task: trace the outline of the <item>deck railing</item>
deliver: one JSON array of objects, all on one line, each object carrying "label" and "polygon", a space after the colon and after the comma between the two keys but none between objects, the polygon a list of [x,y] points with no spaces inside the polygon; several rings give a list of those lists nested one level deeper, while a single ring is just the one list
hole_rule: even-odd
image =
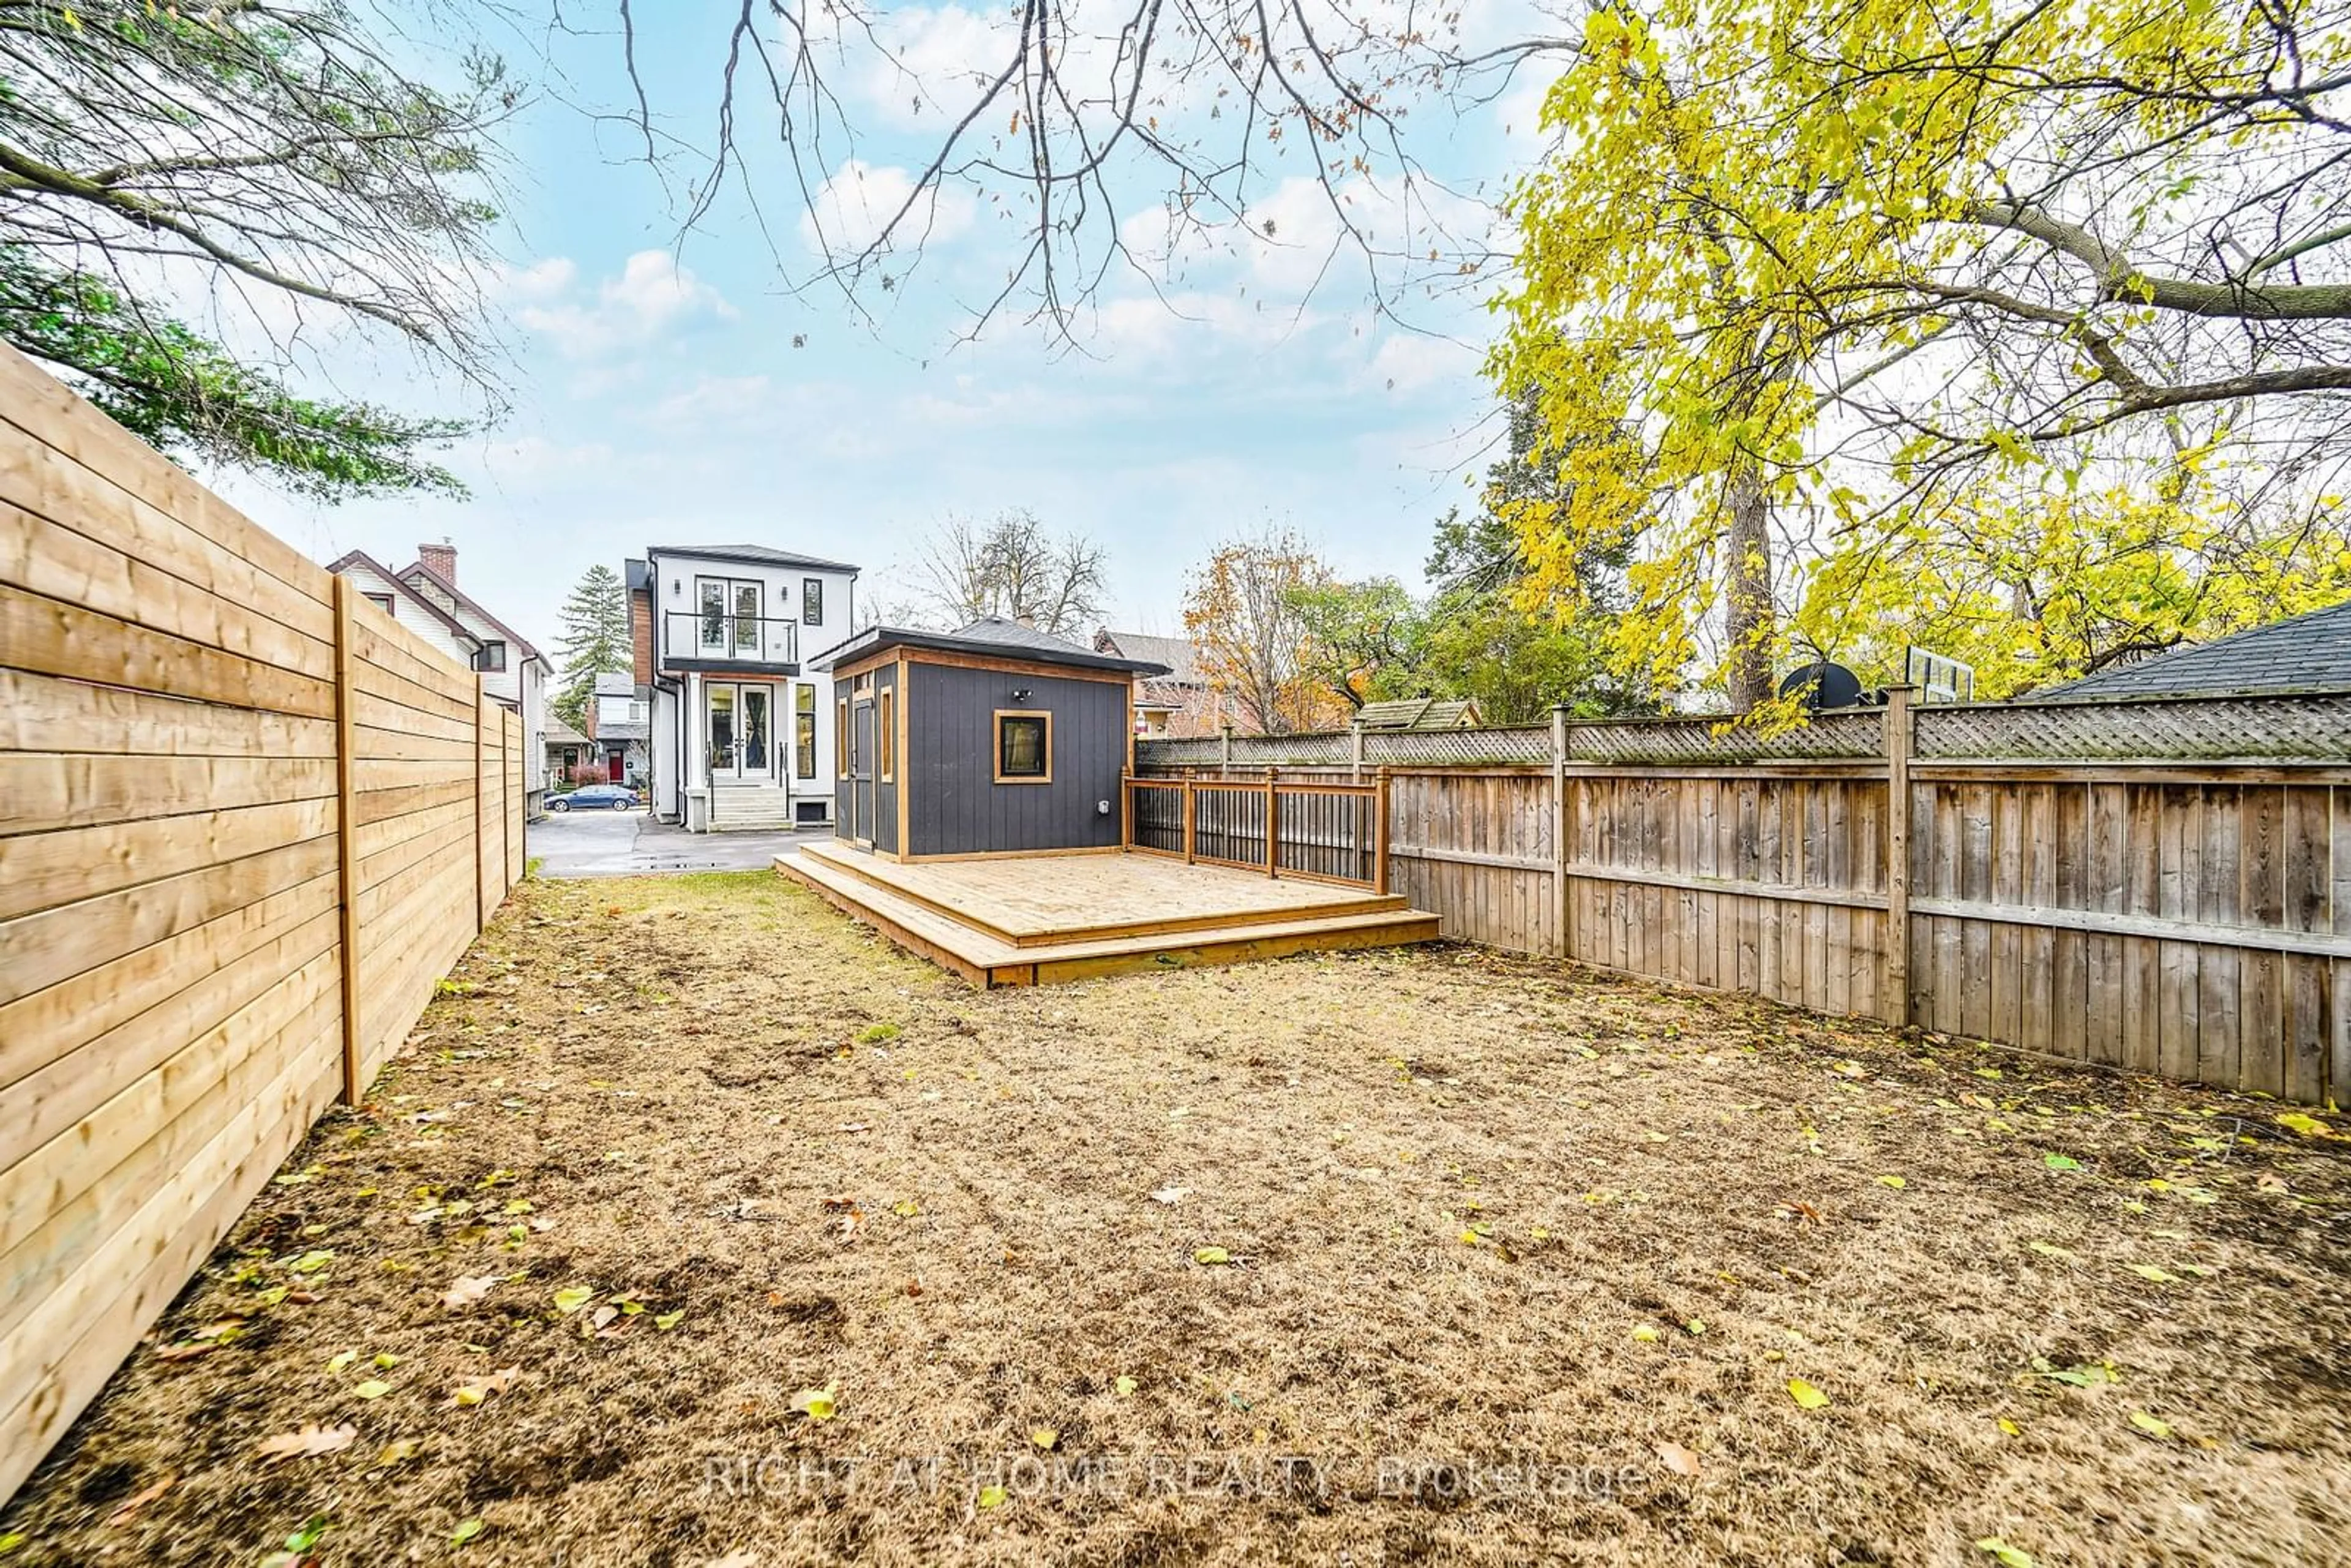
[{"label": "deck railing", "polygon": [[1388,881],[1388,781],[1384,769],[1369,783],[1321,779],[1285,780],[1270,768],[1261,779],[1126,778],[1125,844],[1129,849],[1186,861],[1261,872],[1271,877],[1289,876],[1369,887],[1384,895]]}]

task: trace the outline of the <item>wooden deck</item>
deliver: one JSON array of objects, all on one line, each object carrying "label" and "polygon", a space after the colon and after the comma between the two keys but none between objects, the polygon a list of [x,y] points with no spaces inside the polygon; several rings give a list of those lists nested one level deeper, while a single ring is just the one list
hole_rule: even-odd
[{"label": "wooden deck", "polygon": [[1415,943],[1437,936],[1437,917],[1410,908],[1404,898],[1328,883],[1263,875],[1134,853],[1087,854],[903,863],[829,841],[776,857],[777,869],[904,946],[984,987],[1052,983],[1123,971],[1249,961],[1299,952]]}]

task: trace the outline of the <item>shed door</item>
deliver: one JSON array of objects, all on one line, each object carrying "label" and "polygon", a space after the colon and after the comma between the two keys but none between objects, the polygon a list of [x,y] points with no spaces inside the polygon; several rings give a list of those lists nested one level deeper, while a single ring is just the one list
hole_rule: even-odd
[{"label": "shed door", "polygon": [[874,781],[875,733],[873,703],[870,695],[857,698],[852,704],[852,783],[851,795],[852,821],[851,837],[870,846],[873,841],[875,819]]}]

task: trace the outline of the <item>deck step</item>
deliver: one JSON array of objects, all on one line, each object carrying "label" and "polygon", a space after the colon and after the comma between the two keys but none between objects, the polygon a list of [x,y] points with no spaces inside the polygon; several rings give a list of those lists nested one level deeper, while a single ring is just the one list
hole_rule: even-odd
[{"label": "deck step", "polygon": [[872,925],[894,942],[984,988],[1048,984],[1126,972],[1245,962],[1303,952],[1408,945],[1437,939],[1438,917],[1418,910],[1339,913],[1156,935],[1016,946],[951,916],[856,875],[830,857],[796,851],[775,857],[776,869],[852,916]]},{"label": "deck step", "polygon": [[1235,926],[1296,923],[1309,916],[1402,913],[1409,910],[1409,901],[1402,895],[1376,894],[1369,889],[1333,895],[1326,905],[1308,912],[1295,908],[1237,909],[1205,915],[1157,913],[1145,919],[1057,925],[1049,931],[1015,930],[993,921],[967,904],[908,885],[893,865],[881,865],[867,852],[819,841],[802,846],[801,852],[823,860],[827,865],[894,897],[913,902],[1008,945],[1023,948],[1125,938],[1222,931]]}]

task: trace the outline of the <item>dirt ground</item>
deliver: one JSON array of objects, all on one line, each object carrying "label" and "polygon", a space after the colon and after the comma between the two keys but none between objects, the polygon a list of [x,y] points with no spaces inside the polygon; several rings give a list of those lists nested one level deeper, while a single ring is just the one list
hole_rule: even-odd
[{"label": "dirt ground", "polygon": [[[2351,1524],[2346,1232],[2351,1143],[2276,1104],[2025,1065],[1990,1051],[1453,948],[1322,957],[984,995],[893,950],[769,874],[527,884],[475,948],[360,1113],[329,1115],[0,1521],[1,1563],[674,1564],[1065,1563],[2210,1563],[2337,1561]],[[317,1450],[266,1461],[263,1446],[312,1422]]]}]

